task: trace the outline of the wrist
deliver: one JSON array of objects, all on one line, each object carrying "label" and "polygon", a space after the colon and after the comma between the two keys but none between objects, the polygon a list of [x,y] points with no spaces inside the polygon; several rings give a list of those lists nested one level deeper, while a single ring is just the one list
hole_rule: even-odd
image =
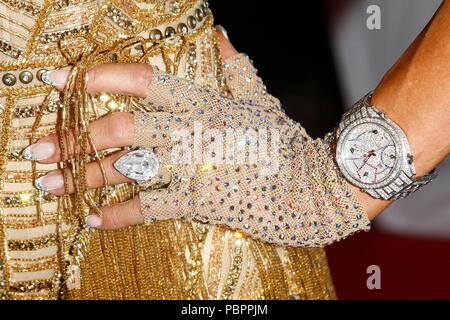
[{"label": "wrist", "polygon": [[406,134],[413,158],[413,162],[415,167],[417,176],[423,176],[427,174],[435,168],[449,155],[450,149],[449,141],[445,137],[450,136],[450,129],[449,120],[443,121],[450,114],[450,110],[443,112],[438,108],[431,108],[425,102],[415,98],[415,93],[405,91],[400,89],[392,88],[388,88],[383,81],[382,84],[374,93],[372,100],[372,104],[398,125]]},{"label": "wrist", "polygon": [[448,75],[448,62],[450,58],[450,33],[448,28],[450,7],[447,1],[438,11],[432,21],[424,30],[385,76],[375,91],[372,100],[374,105],[402,128],[408,138],[418,176],[427,174],[447,157],[450,152],[450,142],[447,138],[450,134],[450,79]]}]

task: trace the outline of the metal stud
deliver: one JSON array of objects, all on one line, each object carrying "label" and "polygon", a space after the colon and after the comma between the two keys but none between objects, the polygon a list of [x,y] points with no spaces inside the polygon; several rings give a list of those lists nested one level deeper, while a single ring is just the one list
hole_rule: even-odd
[{"label": "metal stud", "polygon": [[150,40],[154,40],[153,41],[157,40],[161,40],[163,36],[161,31],[158,29],[155,29],[151,30],[151,31],[149,35]]},{"label": "metal stud", "polygon": [[2,80],[4,85],[8,86],[12,86],[16,83],[17,79],[16,76],[10,73],[7,73],[3,75]]},{"label": "metal stud", "polygon": [[203,17],[206,17],[207,15],[207,8],[206,8],[203,6],[201,6],[200,9],[202,11]]},{"label": "metal stud", "polygon": [[170,37],[174,36],[176,34],[176,30],[172,27],[170,27],[170,26],[166,28],[165,33],[165,37],[169,38]]},{"label": "metal stud", "polygon": [[33,79],[33,74],[31,72],[27,71],[23,71],[19,74],[19,78],[22,83],[27,84],[31,83]]},{"label": "metal stud", "polygon": [[193,16],[189,16],[187,20],[187,26],[188,24],[189,28],[194,29],[197,25],[197,21],[195,17]]},{"label": "metal stud", "polygon": [[40,69],[36,74],[36,78],[40,81],[42,81],[42,75],[48,70],[46,69]]},{"label": "metal stud", "polygon": [[188,31],[189,30],[187,25],[183,23],[180,23],[177,28],[177,32],[180,33],[187,33]]},{"label": "metal stud", "polygon": [[203,20],[204,16],[204,14],[203,10],[199,9],[196,9],[195,12],[195,16],[196,18],[199,22]]}]

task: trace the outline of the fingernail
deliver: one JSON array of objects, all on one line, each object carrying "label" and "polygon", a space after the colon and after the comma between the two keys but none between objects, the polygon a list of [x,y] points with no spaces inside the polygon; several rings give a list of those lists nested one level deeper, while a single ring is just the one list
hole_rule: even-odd
[{"label": "fingernail", "polygon": [[55,174],[53,175],[45,175],[35,180],[35,186],[39,189],[43,191],[50,191],[58,189],[63,187],[64,185],[64,180],[62,175],[60,174]]},{"label": "fingernail", "polygon": [[23,150],[21,155],[23,159],[29,160],[33,160],[37,161],[47,159],[51,157],[55,152],[55,146],[53,143],[49,142],[38,142],[27,147]]},{"label": "fingernail", "polygon": [[67,81],[67,79],[69,75],[69,70],[58,69],[56,70],[49,70],[43,73],[41,77],[42,82],[55,87],[58,89],[63,89]]},{"label": "fingernail", "polygon": [[101,226],[102,222],[102,218],[97,215],[90,215],[86,217],[85,222],[89,227],[96,228],[100,226]]},{"label": "fingernail", "polygon": [[228,33],[225,28],[221,25],[217,25],[216,28],[219,32],[220,31],[227,40],[230,40],[228,34]]}]

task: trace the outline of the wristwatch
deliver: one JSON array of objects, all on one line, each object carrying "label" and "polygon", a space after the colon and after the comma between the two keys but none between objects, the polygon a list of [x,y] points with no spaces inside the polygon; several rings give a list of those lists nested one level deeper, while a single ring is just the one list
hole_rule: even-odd
[{"label": "wristwatch", "polygon": [[391,200],[403,198],[416,191],[422,186],[432,181],[437,176],[436,169],[424,177],[417,177],[408,141],[406,135],[401,128],[384,114],[377,110],[375,106],[371,105],[372,91],[355,104],[353,108],[343,115],[341,122],[335,133],[335,157],[337,165],[346,180],[377,199]]}]

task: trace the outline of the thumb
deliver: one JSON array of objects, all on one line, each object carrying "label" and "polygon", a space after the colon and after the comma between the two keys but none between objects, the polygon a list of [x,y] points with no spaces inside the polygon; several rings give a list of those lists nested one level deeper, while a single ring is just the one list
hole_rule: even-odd
[{"label": "thumb", "polygon": [[233,57],[239,53],[234,47],[229,40],[227,32],[222,26],[218,25],[216,28],[217,33],[220,43],[220,49],[223,60],[225,61]]}]

